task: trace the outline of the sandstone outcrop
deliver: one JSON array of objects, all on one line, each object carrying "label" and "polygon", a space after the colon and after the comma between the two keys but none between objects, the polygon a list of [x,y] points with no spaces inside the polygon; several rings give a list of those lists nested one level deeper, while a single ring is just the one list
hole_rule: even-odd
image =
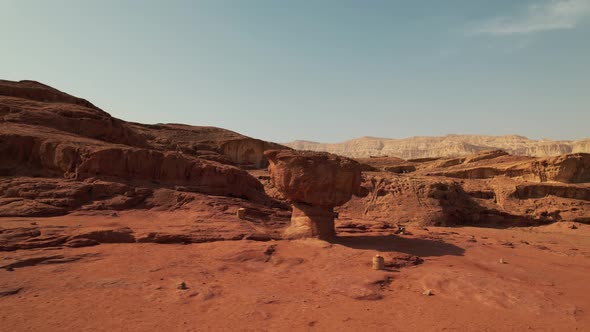
[{"label": "sandstone outcrop", "polygon": [[221,195],[231,195],[241,197],[249,197],[262,192],[261,184],[246,172],[236,167],[176,152],[169,152],[118,145],[111,145],[101,142],[86,140],[74,141],[73,137],[49,135],[44,135],[38,131],[25,134],[10,134],[2,129],[12,130],[7,127],[0,125],[0,171],[5,175],[59,176],[65,178],[81,180],[90,177],[101,178],[110,180],[117,179],[128,182],[149,181],[157,181],[164,185],[189,185],[205,193]]},{"label": "sandstone outcrop", "polygon": [[444,159],[438,160],[430,165],[423,165],[422,169],[430,168],[433,172],[429,175],[437,175],[455,178],[470,179],[487,179],[502,176],[537,182],[548,182],[579,183],[590,182],[590,154],[582,153],[577,153],[545,158],[538,158],[516,157],[503,154],[496,156],[497,159],[491,158],[479,159],[482,154],[477,154],[466,158]]},{"label": "sandstone outcrop", "polygon": [[121,210],[134,208],[143,203],[153,193],[152,189],[135,187],[121,183],[89,179],[85,181],[67,180],[56,178],[0,177],[0,216],[46,216],[63,215],[75,210]]},{"label": "sandstone outcrop", "polygon": [[285,147],[278,144],[250,138],[239,138],[232,140],[226,141],[222,143],[220,148],[222,152],[237,164],[253,168],[260,168],[268,166],[268,161],[264,156],[264,151],[274,149],[285,149]]},{"label": "sandstone outcrop", "polygon": [[[221,128],[175,124],[146,125],[137,123],[131,123],[117,119],[83,99],[75,97],[34,81],[24,81],[16,82],[0,80],[0,124],[5,126],[4,132],[15,134],[22,131],[34,133],[40,129],[51,135],[73,134],[69,141],[76,141],[80,138],[89,138],[97,141],[166,152],[179,152],[190,156],[248,168],[262,168],[267,166],[267,162],[263,155],[263,151],[269,149],[289,149],[281,145],[252,138]],[[64,141],[62,136],[59,141]]]},{"label": "sandstone outcrop", "polygon": [[571,154],[541,159],[533,162],[532,166],[538,173],[539,179],[541,182],[550,181],[569,183],[579,183],[590,182],[590,154],[586,153],[578,153],[574,154]]},{"label": "sandstone outcrop", "polygon": [[0,96],[5,96],[51,103],[62,103],[78,105],[99,111],[101,110],[85,99],[75,97],[43,84],[35,81],[25,80],[17,82],[5,80],[0,80]]},{"label": "sandstone outcrop", "polygon": [[192,156],[234,165],[248,169],[268,167],[268,162],[263,155],[263,151],[271,149],[288,149],[287,147],[274,143],[247,137],[229,130],[214,127],[192,126],[180,124],[160,124],[154,125],[130,124],[133,130],[146,137],[149,146],[157,150],[176,151]]},{"label": "sandstone outcrop", "polygon": [[293,206],[291,225],[285,232],[287,238],[310,237],[329,238],[335,234],[334,225],[334,208],[347,202],[358,189],[361,181],[360,164],[355,161],[328,153],[298,152],[286,150],[269,150],[264,153],[270,163],[269,167],[270,177],[273,185],[291,201]]},{"label": "sandstone outcrop", "polygon": [[[368,219],[388,223],[431,225],[495,225],[499,226],[520,225],[536,225],[558,221],[587,222],[590,218],[590,204],[588,197],[590,182],[588,175],[590,154],[578,153],[545,158],[537,158],[509,155],[501,151],[483,151],[476,154],[455,158],[441,158],[433,160],[407,161],[389,158],[374,158],[361,160],[375,169],[363,171],[362,187],[358,195],[338,209],[341,215],[354,219]],[[410,173],[386,171],[393,169],[409,169],[416,168]]]},{"label": "sandstone outcrop", "polygon": [[[107,202],[93,194],[80,196],[80,188],[94,188],[84,181],[101,181],[112,190],[108,195],[113,201],[105,205],[115,209],[139,206],[157,188],[183,188],[188,191],[243,198],[267,204],[268,200],[259,181],[243,169],[264,167],[267,163],[262,151],[269,148],[282,148],[281,145],[250,138],[225,129],[171,124],[155,125],[144,125],[116,119],[84,99],[75,97],[34,81],[13,82],[0,80],[0,177],[0,215],[9,216],[21,215],[26,216],[61,215],[83,207],[93,206],[91,200]],[[60,192],[56,197],[46,197],[42,189],[31,189],[31,194],[23,195],[25,188],[32,186],[28,183],[28,177],[35,177],[38,188]],[[127,197],[120,192],[119,186],[127,186]],[[138,187],[148,194],[132,194]]]},{"label": "sandstone outcrop", "polygon": [[0,81],[0,122],[4,124],[23,124],[30,127],[54,129],[61,132],[112,143],[122,144],[140,147],[146,147],[146,138],[133,130],[123,121],[112,117],[86,100],[74,97],[39,83],[31,81],[12,82],[8,81]]}]

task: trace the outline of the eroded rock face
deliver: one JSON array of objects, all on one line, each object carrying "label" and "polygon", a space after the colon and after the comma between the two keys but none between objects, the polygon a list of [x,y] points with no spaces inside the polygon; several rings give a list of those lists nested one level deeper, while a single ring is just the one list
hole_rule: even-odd
[{"label": "eroded rock face", "polygon": [[571,154],[542,159],[537,161],[533,162],[532,167],[538,174],[539,180],[540,182],[553,181],[567,183],[581,183],[590,182],[590,154],[586,153],[578,153],[576,154]]},{"label": "eroded rock face", "polygon": [[290,227],[285,231],[285,236],[289,238],[306,237],[312,237],[327,238],[334,235],[334,215],[333,208],[346,203],[359,188],[361,181],[361,167],[359,163],[353,160],[327,153],[293,151],[289,150],[269,150],[264,153],[270,163],[269,168],[271,180],[275,187],[293,203],[293,212]]},{"label": "eroded rock face", "polygon": [[[557,221],[586,222],[590,219],[590,163],[590,155],[581,153],[542,158],[508,155],[501,151],[483,152],[459,158],[441,158],[436,160],[402,161],[389,158],[379,158],[363,159],[363,162],[377,170],[364,171],[362,187],[358,194],[337,210],[341,215],[357,220],[368,219],[384,223],[413,224],[424,226],[439,225],[488,225],[496,227],[541,225]],[[385,172],[389,167],[414,166],[417,170],[407,174]],[[336,224],[339,230],[343,225]]]},{"label": "eroded rock face", "polygon": [[122,180],[126,182],[147,181],[156,181],[163,185],[186,185],[197,188],[197,191],[210,194],[254,198],[263,191],[262,184],[246,172],[234,166],[226,165],[176,152],[165,152],[149,149],[136,148],[120,145],[97,144],[96,142],[69,142],[52,137],[4,135],[0,125],[0,174],[9,175],[19,175],[52,177],[57,176],[71,179],[80,180],[91,177],[112,180]]},{"label": "eroded rock face", "polygon": [[263,151],[271,149],[283,149],[284,147],[278,144],[250,138],[244,138],[242,139],[235,139],[224,142],[220,148],[224,155],[228,156],[233,161],[237,164],[240,165],[253,168],[262,168],[268,166],[268,162],[266,158],[264,158]]},{"label": "eroded rock face", "polygon": [[335,236],[334,212],[332,207],[315,206],[303,203],[293,202],[292,205],[291,225],[285,230],[284,237],[289,238],[311,237],[328,238]]},{"label": "eroded rock face", "polygon": [[[279,145],[250,138],[225,129],[174,124],[145,125],[127,122],[113,117],[89,102],[34,81],[15,82],[0,80],[0,216],[45,216],[62,215],[81,208],[101,208],[91,202],[99,201],[109,208],[128,208],[146,206],[142,202],[150,199],[151,192],[161,188],[230,197],[237,197],[270,205],[260,182],[243,169],[261,167],[262,150]],[[103,196],[84,192],[91,189],[84,181],[99,180],[108,185],[108,194]],[[148,194],[134,194],[137,188],[151,188]],[[229,142],[234,142],[230,150],[223,149]],[[118,185],[130,187],[121,193]],[[31,177],[36,179],[32,185],[28,179]]]},{"label": "eroded rock face", "polygon": [[85,99],[75,97],[51,87],[35,81],[25,80],[18,82],[4,80],[0,80],[0,95],[44,102],[73,104],[96,110],[102,112],[99,108],[95,106]]},{"label": "eroded rock face", "polygon": [[[434,162],[430,168],[434,171],[429,175],[440,175],[454,178],[471,179],[488,179],[500,176],[504,176],[534,182],[586,183],[590,181],[590,154],[584,153],[577,153],[539,159],[523,157],[517,157],[506,155],[502,155],[491,158],[481,159],[482,155],[476,155],[469,157],[476,162],[470,161],[466,158],[442,159]],[[430,166],[426,166],[422,168],[425,169]]]},{"label": "eroded rock face", "polygon": [[[49,138],[59,143],[72,142],[83,143],[78,145],[101,145],[108,143],[164,152],[178,152],[191,157],[200,158],[249,169],[267,167],[267,162],[263,155],[263,150],[274,149],[289,149],[281,145],[252,138],[221,128],[175,124],[164,124],[148,125],[127,122],[113,117],[84,99],[75,97],[40,83],[32,81],[24,81],[16,82],[0,80],[0,145],[0,149],[20,149],[18,139],[28,146],[31,142],[30,136]],[[19,153],[17,150],[10,153]]]}]

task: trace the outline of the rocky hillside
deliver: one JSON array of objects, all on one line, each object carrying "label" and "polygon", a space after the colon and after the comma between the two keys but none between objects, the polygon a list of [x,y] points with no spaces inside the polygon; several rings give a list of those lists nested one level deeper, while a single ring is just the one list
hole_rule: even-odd
[{"label": "rocky hillside", "polygon": [[261,183],[244,170],[265,167],[268,163],[262,152],[272,148],[286,148],[280,145],[247,137],[225,129],[174,124],[147,125],[127,122],[113,117],[86,100],[69,95],[53,88],[34,81],[15,82],[0,80],[0,216],[36,216],[61,215],[73,210],[120,209],[139,207],[156,207],[196,199],[188,193],[196,193],[244,198],[253,202],[268,203]]},{"label": "rocky hillside", "polygon": [[[18,82],[0,81],[0,217],[34,217],[59,216],[75,212],[92,213],[129,210],[183,211],[198,214],[201,221],[236,220],[236,209],[245,208],[245,218],[255,224],[255,232],[268,232],[266,225],[285,226],[292,214],[287,201],[270,183],[264,150],[288,148],[280,145],[247,137],[225,129],[174,124],[147,125],[127,122],[113,117],[91,103],[36,82],[28,81]],[[547,157],[521,156],[534,150],[531,141],[519,136],[504,137],[504,150],[481,150],[498,142],[499,138],[479,136],[448,136],[444,138],[416,138],[420,150],[431,154],[410,152],[415,144],[400,145],[410,157],[357,158],[363,172],[361,188],[350,201],[338,208],[341,216],[336,225],[337,232],[353,228],[360,220],[376,227],[387,227],[391,224],[447,225],[535,225],[557,221],[590,223],[590,154],[577,152],[587,147],[580,142],[548,147],[542,153],[560,155]],[[391,147],[382,139],[361,139],[368,154],[390,153]],[[319,184],[339,178],[326,164],[316,166],[327,175]],[[296,188],[312,194],[320,191],[323,197],[333,189],[314,189],[313,182]],[[442,158],[432,157],[439,148],[449,154],[460,155],[473,150],[469,155]],[[227,233],[228,238],[242,238],[242,234]],[[200,227],[194,241],[203,241]],[[217,238],[216,232],[210,232],[211,239]],[[48,235],[49,243],[56,238]]]},{"label": "rocky hillside", "polygon": [[408,159],[461,156],[480,152],[480,151],[501,149],[513,155],[522,156],[532,156],[541,157],[572,153],[590,152],[590,139],[572,141],[532,140],[522,136],[513,135],[505,136],[461,135],[449,135],[440,137],[414,137],[402,139],[395,139],[368,137],[359,138],[340,143],[329,144],[306,141],[296,141],[283,144],[297,150],[324,151],[355,158],[360,158],[372,156],[387,156]]},{"label": "rocky hillside", "polygon": [[429,225],[491,225],[503,227],[518,225],[534,225],[562,221],[590,223],[590,154],[580,153],[540,158],[510,155],[500,150],[492,150],[461,157],[411,161],[402,160],[394,157],[357,159],[364,165],[362,190],[349,202],[340,209],[341,214],[355,219],[367,219],[399,223]]}]

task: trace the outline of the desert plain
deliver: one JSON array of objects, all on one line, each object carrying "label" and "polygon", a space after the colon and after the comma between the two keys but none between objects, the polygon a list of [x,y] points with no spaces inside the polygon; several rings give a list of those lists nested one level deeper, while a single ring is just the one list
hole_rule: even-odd
[{"label": "desert plain", "polygon": [[[285,145],[254,139],[225,129],[174,124],[145,125],[116,119],[90,102],[34,81],[0,81],[0,325],[4,331],[186,331],[217,330],[271,331],[284,330],[365,331],[585,331],[590,325],[590,153],[579,143],[563,154],[512,154],[496,146],[471,152],[432,157],[432,152],[409,159],[380,155],[349,158],[328,153],[294,150]],[[384,258],[384,268],[375,271],[371,264],[376,254]]]}]

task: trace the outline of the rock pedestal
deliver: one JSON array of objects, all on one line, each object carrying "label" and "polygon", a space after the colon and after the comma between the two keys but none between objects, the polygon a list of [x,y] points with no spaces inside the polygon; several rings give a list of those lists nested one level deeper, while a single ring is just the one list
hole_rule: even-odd
[{"label": "rock pedestal", "polygon": [[361,178],[360,164],[353,160],[328,153],[318,152],[283,150],[269,150],[264,153],[269,161],[269,170],[272,183],[287,198],[291,201],[293,208],[291,224],[285,231],[285,238],[313,237],[325,239],[335,236],[334,219],[334,208],[347,202],[360,186]]},{"label": "rock pedestal", "polygon": [[284,234],[286,238],[316,237],[322,239],[327,239],[335,235],[334,222],[334,212],[332,207],[313,206],[305,203],[292,203],[293,210],[291,220],[291,225],[286,229]]}]

